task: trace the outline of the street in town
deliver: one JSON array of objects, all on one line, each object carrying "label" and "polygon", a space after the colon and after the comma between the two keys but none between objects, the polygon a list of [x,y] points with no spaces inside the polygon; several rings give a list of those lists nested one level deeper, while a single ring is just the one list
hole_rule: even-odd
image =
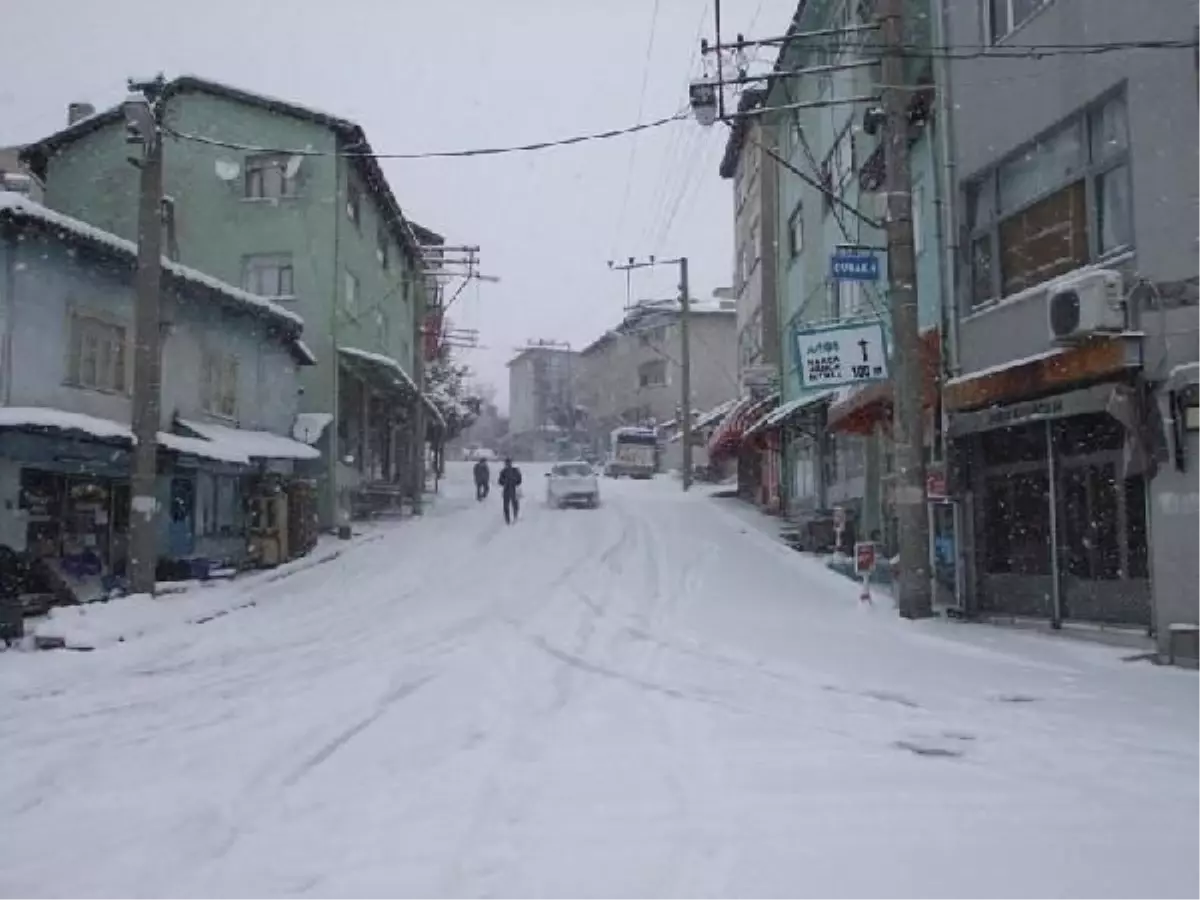
[{"label": "street in town", "polygon": [[[248,579],[112,608],[129,629],[86,652],[0,653],[0,896],[1196,896],[1197,682],[1194,672],[1127,660],[1118,648],[988,626],[899,619],[886,596],[861,605],[857,586],[759,530],[751,512],[700,489],[684,495],[674,480],[604,482],[599,510],[553,511],[541,504],[542,472],[526,465],[523,518],[505,528],[497,495],[477,504],[466,464],[452,464],[441,495],[422,520],[388,524],[285,577]],[[206,601],[223,615],[171,617]]]}]

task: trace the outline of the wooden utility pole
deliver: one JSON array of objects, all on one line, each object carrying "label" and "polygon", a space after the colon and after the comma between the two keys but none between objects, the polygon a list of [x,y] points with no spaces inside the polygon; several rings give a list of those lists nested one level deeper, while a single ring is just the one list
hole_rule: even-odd
[{"label": "wooden utility pole", "polygon": [[893,439],[895,459],[894,501],[897,515],[900,558],[897,603],[901,617],[922,618],[932,615],[928,552],[929,534],[924,455],[923,365],[919,328],[915,254],[912,221],[912,191],[909,148],[908,90],[906,84],[904,45],[904,0],[880,0],[877,10],[882,30],[881,92],[885,121],[885,187],[887,203],[886,223],[889,290],[893,336]]},{"label": "wooden utility pole", "polygon": [[132,403],[132,423],[135,440],[131,493],[129,572],[130,590],[135,593],[154,593],[158,557],[157,438],[160,422],[161,396],[161,309],[160,294],[162,278],[161,253],[162,232],[163,154],[159,104],[164,83],[162,76],[148,83],[129,83],[130,90],[140,93],[123,104],[128,142],[142,145],[142,159],[132,161],[140,170],[136,288],[134,375]]}]

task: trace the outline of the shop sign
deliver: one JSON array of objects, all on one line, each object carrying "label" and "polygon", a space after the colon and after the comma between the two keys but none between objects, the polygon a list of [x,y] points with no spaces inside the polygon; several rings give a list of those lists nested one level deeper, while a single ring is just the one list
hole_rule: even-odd
[{"label": "shop sign", "polygon": [[991,427],[1000,427],[1033,420],[1058,417],[1064,414],[1064,399],[1060,396],[1041,400],[1012,404],[989,411],[987,422]]},{"label": "shop sign", "polygon": [[876,321],[851,325],[798,330],[795,334],[796,357],[799,364],[802,384],[805,389],[822,389],[888,379],[886,348],[882,324]]}]

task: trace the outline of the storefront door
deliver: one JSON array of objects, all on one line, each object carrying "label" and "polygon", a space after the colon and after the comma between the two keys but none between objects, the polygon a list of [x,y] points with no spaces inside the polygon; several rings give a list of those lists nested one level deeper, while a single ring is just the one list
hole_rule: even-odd
[{"label": "storefront door", "polygon": [[187,559],[194,551],[194,529],[195,483],[192,477],[174,476],[171,482],[168,534],[169,554],[173,559]]}]

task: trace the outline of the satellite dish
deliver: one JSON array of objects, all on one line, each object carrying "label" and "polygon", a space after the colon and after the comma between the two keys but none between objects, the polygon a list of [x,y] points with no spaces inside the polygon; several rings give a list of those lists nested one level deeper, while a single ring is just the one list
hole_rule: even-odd
[{"label": "satellite dish", "polygon": [[285,176],[288,180],[295,178],[302,165],[304,157],[298,154],[294,154],[289,159],[285,168]]},{"label": "satellite dish", "polygon": [[216,175],[221,181],[230,182],[238,178],[241,172],[241,167],[238,162],[222,158],[218,158],[215,162],[214,166]]}]

